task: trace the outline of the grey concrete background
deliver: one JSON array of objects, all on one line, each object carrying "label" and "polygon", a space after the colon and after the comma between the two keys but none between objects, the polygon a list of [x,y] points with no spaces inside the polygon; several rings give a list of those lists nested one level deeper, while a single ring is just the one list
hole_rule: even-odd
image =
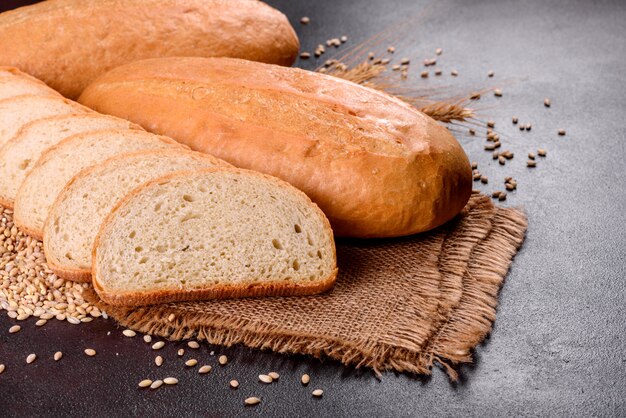
[{"label": "grey concrete background", "polygon": [[[482,148],[485,141],[465,135],[466,128],[454,128],[469,155],[491,179],[488,185],[475,185],[485,192],[502,189],[503,178],[511,174],[520,184],[504,204],[524,207],[531,219],[526,241],[515,260],[502,292],[494,332],[476,351],[475,364],[461,368],[462,380],[453,385],[439,369],[429,379],[388,373],[379,381],[368,372],[356,372],[333,361],[318,361],[239,348],[204,348],[195,357],[217,364],[208,352],[227,353],[232,362],[200,380],[191,370],[182,373],[175,354],[178,344],[168,344],[161,354],[167,359],[158,373],[152,363],[155,355],[143,341],[124,338],[113,323],[101,320],[80,327],[52,322],[39,330],[28,320],[20,333],[8,336],[8,328],[14,321],[0,314],[0,360],[8,369],[0,378],[0,414],[7,416],[137,416],[231,416],[235,415],[306,416],[626,416],[626,307],[626,137],[625,133],[626,1],[542,1],[486,0],[429,2],[406,0],[314,1],[273,0],[269,3],[284,11],[292,21],[307,52],[330,37],[349,36],[348,47],[402,21],[411,20],[395,37],[396,55],[411,57],[414,62],[408,84],[422,91],[436,86],[441,94],[460,94],[486,87],[502,87],[505,95],[499,100],[488,94],[475,104],[482,120],[494,119],[506,145],[517,156],[502,168]],[[179,386],[150,392],[135,390],[138,381],[156,374],[181,376]],[[421,59],[431,57],[438,46],[445,50],[438,63],[445,73],[440,79],[419,79]],[[526,154],[542,146],[549,151],[534,170],[525,167]],[[279,383],[265,387],[257,382],[257,375],[273,369],[282,375]],[[250,395],[262,396],[264,403],[253,409],[243,409],[242,400]],[[509,122],[513,115],[533,125],[532,131],[522,133]],[[304,371],[313,375],[312,384],[305,390],[297,381]],[[313,386],[325,389],[324,399],[312,399],[308,393]],[[28,367],[24,360],[29,352],[37,352],[41,359]],[[98,349],[97,358],[86,358],[81,352],[87,346]],[[235,392],[227,386],[230,378],[237,378],[242,386]],[[49,359],[57,349],[66,354],[59,364]],[[311,25],[301,26],[297,21],[303,15],[311,16]],[[552,108],[543,107],[544,97],[552,98]],[[448,76],[452,68],[460,71],[457,79]],[[566,137],[556,136],[559,128],[567,129]],[[298,65],[313,68],[313,59]],[[15,1],[0,3],[6,9]],[[496,77],[486,77],[491,68]]]}]

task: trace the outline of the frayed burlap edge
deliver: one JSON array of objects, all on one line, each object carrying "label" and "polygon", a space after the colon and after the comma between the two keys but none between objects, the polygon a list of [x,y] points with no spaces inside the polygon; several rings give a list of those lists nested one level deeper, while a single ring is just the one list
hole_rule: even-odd
[{"label": "frayed burlap edge", "polygon": [[[456,368],[459,364],[472,362],[471,352],[491,330],[495,317],[498,293],[514,256],[523,241],[527,225],[526,215],[519,209],[498,208],[490,223],[482,227],[483,237],[479,231],[478,242],[471,252],[462,281],[462,292],[457,302],[447,307],[449,315],[439,317],[439,325],[429,340],[427,346],[411,349],[374,341],[357,343],[331,339],[314,339],[310,335],[288,334],[272,326],[241,319],[226,318],[219,316],[211,317],[201,313],[187,312],[182,316],[178,311],[173,322],[167,319],[172,312],[171,307],[165,306],[161,309],[152,307],[130,309],[105,305],[91,288],[83,295],[123,325],[140,332],[176,340],[194,338],[218,345],[229,346],[240,344],[253,348],[271,350],[278,353],[305,354],[318,358],[327,357],[338,360],[346,365],[371,368],[377,375],[386,370],[429,375],[435,362],[442,365],[452,380],[459,378]],[[211,326],[198,326],[200,322]]]}]

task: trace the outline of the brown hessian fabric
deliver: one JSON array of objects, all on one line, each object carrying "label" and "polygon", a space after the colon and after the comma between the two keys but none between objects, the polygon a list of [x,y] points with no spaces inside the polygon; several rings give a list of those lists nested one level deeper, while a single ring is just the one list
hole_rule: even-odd
[{"label": "brown hessian fabric", "polygon": [[[330,357],[347,365],[372,368],[377,374],[388,370],[430,375],[433,364],[438,363],[445,369],[452,380],[459,378],[455,366],[472,361],[472,351],[490,331],[495,318],[498,293],[513,258],[523,241],[527,225],[527,218],[521,210],[495,206],[489,197],[475,192],[463,212],[455,220],[429,233],[397,239],[373,240],[337,240],[339,275],[334,290],[318,296],[258,298],[170,304],[137,308],[124,308],[109,306],[98,300],[92,290],[87,296],[125,327],[175,340],[194,338],[225,346],[236,344],[283,353],[305,354],[317,357]],[[174,321],[168,320],[173,313]]]}]

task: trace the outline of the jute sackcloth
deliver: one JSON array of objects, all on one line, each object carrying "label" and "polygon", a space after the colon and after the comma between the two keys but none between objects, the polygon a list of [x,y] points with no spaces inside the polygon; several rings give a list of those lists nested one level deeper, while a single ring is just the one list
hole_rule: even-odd
[{"label": "jute sackcloth", "polygon": [[[339,274],[334,290],[318,296],[258,298],[168,304],[138,308],[124,308],[109,306],[98,300],[97,304],[123,326],[176,340],[194,338],[226,346],[237,344],[284,353],[294,353],[336,359],[347,365],[370,367],[379,373],[385,370],[429,374],[435,361],[443,366],[453,380],[457,378],[456,365],[471,361],[471,351],[490,331],[495,317],[498,293],[513,257],[523,241],[528,221],[520,210],[494,206],[490,198],[475,192],[461,215],[454,220],[430,233],[397,239],[379,240],[337,240]],[[174,321],[168,320],[173,313]]]}]

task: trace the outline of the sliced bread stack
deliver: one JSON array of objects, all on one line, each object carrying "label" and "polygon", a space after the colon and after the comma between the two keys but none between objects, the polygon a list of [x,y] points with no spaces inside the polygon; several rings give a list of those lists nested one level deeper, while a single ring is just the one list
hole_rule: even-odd
[{"label": "sliced bread stack", "polygon": [[62,97],[41,82],[15,69],[0,67],[0,204],[14,209],[14,221],[20,229],[38,239],[44,239],[44,249],[50,266],[60,277],[80,281],[92,281],[101,297],[109,303],[135,305],[163,302],[215,298],[272,295],[301,295],[321,292],[333,286],[337,271],[332,231],[324,213],[301,192],[280,180],[253,172],[235,169],[225,162],[208,155],[195,152],[169,138],[148,133],[130,122],[100,114]]},{"label": "sliced bread stack", "polygon": [[179,301],[237,297],[319,294],[333,286],[337,273],[334,241],[329,222],[319,208],[303,193],[281,180],[255,172],[238,169],[210,169],[199,171],[176,173],[143,185],[125,197],[109,215],[100,228],[93,251],[93,284],[100,297],[109,304],[130,306]]},{"label": "sliced bread stack", "polygon": [[50,88],[43,82],[12,67],[0,67],[0,100],[21,95],[55,96],[58,97],[62,97],[59,93]]},{"label": "sliced bread stack", "polygon": [[139,126],[125,120],[92,112],[92,113],[62,115],[36,120],[26,125],[0,149],[0,195],[0,204],[9,208],[13,208],[15,198],[19,187],[31,169],[45,151],[70,136],[91,131],[111,129],[133,129],[142,130]]},{"label": "sliced bread stack", "polygon": [[123,197],[142,184],[173,172],[215,167],[231,167],[227,163],[209,155],[182,149],[178,150],[166,150],[144,151],[114,157],[100,164],[89,167],[77,174],[64,188],[58,196],[48,216],[43,233],[44,239],[44,249],[49,267],[60,277],[77,281],[90,281],[92,260],[91,253],[96,234],[104,219]]},{"label": "sliced bread stack", "polygon": [[104,130],[80,134],[67,138],[45,152],[30,172],[20,187],[16,196],[14,210],[14,220],[17,226],[25,232],[38,239],[42,239],[44,223],[51,207],[57,196],[71,178],[83,169],[116,155],[135,151],[168,148],[187,148],[171,139],[137,130]]}]

